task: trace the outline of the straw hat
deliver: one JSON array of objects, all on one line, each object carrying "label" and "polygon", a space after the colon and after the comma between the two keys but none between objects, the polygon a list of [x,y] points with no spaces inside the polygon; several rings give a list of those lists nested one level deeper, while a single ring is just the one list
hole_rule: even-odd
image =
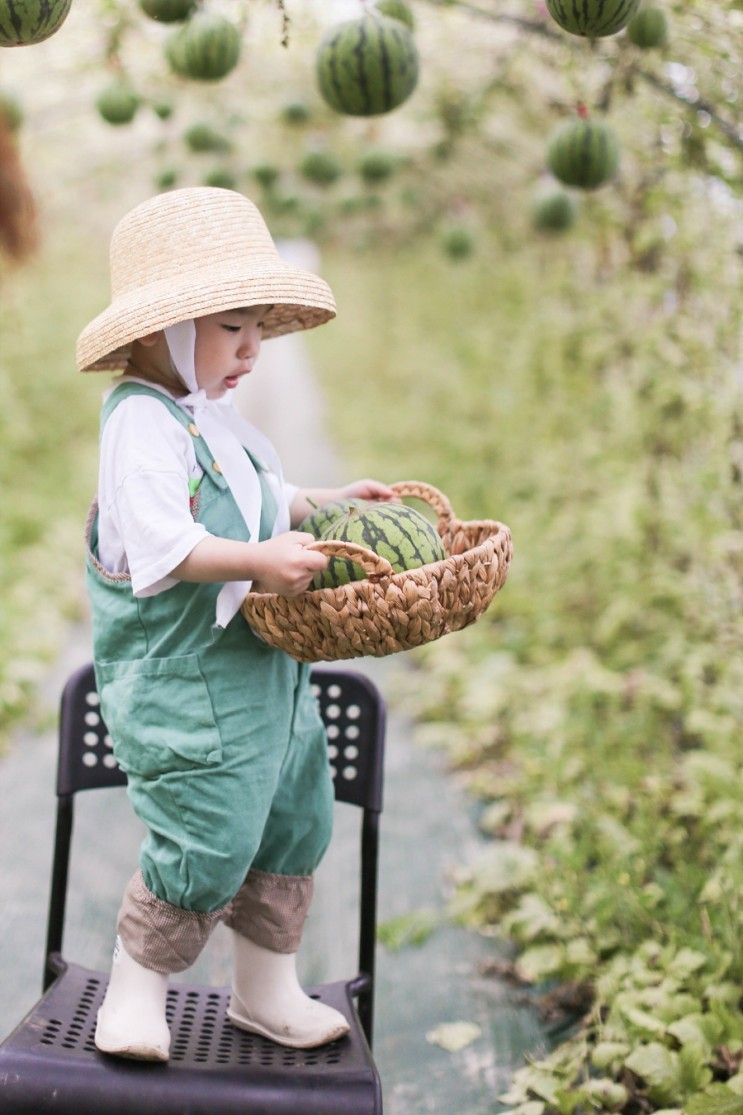
[{"label": "straw hat", "polygon": [[335,302],[329,286],[315,274],[285,263],[280,257],[257,206],[236,191],[205,187],[181,189],[161,194],[137,206],[120,220],[113,233],[110,254],[112,300],[110,306],[86,326],[77,341],[77,364],[80,371],[116,370],[126,365],[132,341],[174,323],[226,309],[263,305],[274,306],[265,318],[264,339],[316,326],[335,317]]}]

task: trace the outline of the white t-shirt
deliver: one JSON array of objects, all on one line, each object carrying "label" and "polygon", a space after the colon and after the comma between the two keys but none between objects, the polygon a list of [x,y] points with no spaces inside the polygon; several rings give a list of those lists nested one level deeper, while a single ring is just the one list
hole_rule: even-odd
[{"label": "white t-shirt", "polygon": [[[190,508],[189,480],[201,478],[203,471],[197,461],[192,437],[184,427],[157,399],[147,395],[131,395],[118,404],[105,423],[101,439],[98,490],[98,556],[103,566],[112,573],[128,572],[131,576],[133,594],[137,597],[153,596],[180,583],[170,573],[209,532],[193,519]],[[290,504],[298,489],[285,484],[285,491]]]}]

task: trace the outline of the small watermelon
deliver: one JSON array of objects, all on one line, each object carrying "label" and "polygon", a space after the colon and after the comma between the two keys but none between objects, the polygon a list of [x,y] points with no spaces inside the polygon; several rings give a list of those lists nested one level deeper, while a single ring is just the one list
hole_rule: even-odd
[{"label": "small watermelon", "polygon": [[0,0],[0,47],[11,47],[36,44],[47,39],[59,29],[70,11],[71,0]]},{"label": "small watermelon", "polygon": [[318,150],[309,152],[303,158],[299,166],[299,173],[309,181],[322,186],[330,186],[343,174],[342,166],[333,154],[325,151]]},{"label": "small watermelon", "polygon": [[555,21],[565,30],[573,34],[592,38],[603,37],[616,34],[624,28],[636,12],[639,6],[640,0],[546,0],[548,11]]},{"label": "small watermelon", "polygon": [[160,120],[167,120],[173,115],[174,107],[171,101],[159,100],[151,103],[152,110]]},{"label": "small watermelon", "polygon": [[443,231],[441,238],[441,246],[445,254],[452,260],[462,260],[469,257],[474,250],[475,244],[473,235],[469,229],[461,225],[453,225]]},{"label": "small watermelon", "polygon": [[331,525],[338,521],[353,508],[361,509],[370,505],[371,501],[355,498],[330,501],[321,506],[317,507],[305,518],[297,529],[311,533],[316,538],[321,538]]},{"label": "small watermelon", "polygon": [[157,189],[162,191],[172,188],[177,184],[178,178],[178,172],[172,168],[165,168],[158,173],[155,178],[155,185]]},{"label": "small watermelon", "polygon": [[166,47],[166,56],[172,70],[180,76],[207,81],[216,81],[223,78],[234,69],[240,57],[241,47],[240,33],[235,24],[218,15],[198,11],[192,18],[174,33]]},{"label": "small watermelon", "polygon": [[142,11],[151,18],[162,23],[182,22],[188,19],[196,9],[198,0],[138,0]]},{"label": "small watermelon", "polygon": [[229,168],[215,167],[204,176],[203,183],[206,186],[234,190],[237,188],[237,182],[235,174]]},{"label": "small watermelon", "polygon": [[556,189],[539,197],[534,204],[533,213],[534,224],[537,229],[548,232],[561,232],[566,230],[574,224],[576,217],[576,206],[574,200],[565,191]]},{"label": "small watermelon", "polygon": [[251,174],[263,189],[270,190],[275,186],[280,176],[280,172],[278,168],[272,164],[262,163],[252,168]]},{"label": "small watermelon", "polygon": [[548,164],[555,177],[566,185],[587,189],[594,189],[609,181],[616,173],[619,163],[619,147],[614,131],[603,123],[580,119],[571,122],[561,128],[551,141],[548,153]]},{"label": "small watermelon", "polygon": [[196,153],[220,153],[225,154],[231,151],[232,146],[229,140],[207,123],[196,123],[188,128],[183,135],[184,142],[190,150]]},{"label": "small watermelon", "polygon": [[369,150],[362,155],[358,164],[358,170],[361,177],[366,184],[375,184],[387,180],[395,172],[397,161],[394,156],[384,151],[378,150]]},{"label": "small watermelon", "polygon": [[[434,525],[416,510],[403,504],[370,501],[363,507],[351,507],[323,532],[322,539],[352,542],[364,546],[389,561],[395,572],[401,572],[445,559],[447,555],[442,541]],[[367,578],[363,568],[350,560],[341,558],[331,558],[326,569],[314,578],[314,588],[334,587]]]},{"label": "small watermelon", "polygon": [[134,117],[140,105],[140,98],[126,80],[117,79],[102,91],[96,101],[96,106],[101,117],[108,123],[114,125],[121,125],[129,123]]},{"label": "small watermelon", "polygon": [[402,104],[414,91],[418,78],[418,54],[412,35],[405,25],[398,20],[372,13],[357,19],[346,21],[331,28],[319,46],[316,63],[317,80],[321,94],[331,108],[340,113],[355,116],[370,116],[388,112]]},{"label": "small watermelon", "polygon": [[311,116],[311,112],[308,106],[303,102],[296,101],[286,104],[281,111],[281,118],[285,123],[296,126],[307,124]]},{"label": "small watermelon", "polygon": [[627,25],[627,35],[632,43],[642,49],[655,49],[664,46],[668,40],[668,22],[664,11],[656,7],[645,7],[634,16]]},{"label": "small watermelon", "polygon": [[406,0],[377,0],[376,9],[383,15],[387,17],[399,20],[404,24],[412,31],[415,27],[415,20],[411,9]]}]

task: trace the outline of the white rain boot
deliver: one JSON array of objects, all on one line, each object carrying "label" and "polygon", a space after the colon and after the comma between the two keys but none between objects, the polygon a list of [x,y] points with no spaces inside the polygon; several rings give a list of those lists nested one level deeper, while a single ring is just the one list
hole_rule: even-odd
[{"label": "white rain boot", "polygon": [[233,931],[234,967],[232,994],[227,1013],[231,1021],[241,1029],[260,1034],[280,1044],[295,1048],[312,1048],[331,1042],[347,1033],[350,1025],[341,1013],[307,996],[299,984],[296,972],[296,954],[276,953],[262,947]]},{"label": "white rain boot", "polygon": [[117,936],[114,950],[111,976],[104,1000],[98,1013],[94,1044],[102,1052],[123,1057],[151,1061],[167,1061],[169,1057],[170,1037],[165,1011],[168,977],[142,966],[127,954]]}]

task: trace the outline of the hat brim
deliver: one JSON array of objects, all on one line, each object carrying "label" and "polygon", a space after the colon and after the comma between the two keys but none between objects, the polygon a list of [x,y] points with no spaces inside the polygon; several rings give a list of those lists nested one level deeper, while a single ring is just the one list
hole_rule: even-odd
[{"label": "hat brim", "polygon": [[280,262],[264,269],[229,268],[221,265],[212,272],[204,271],[186,286],[170,281],[149,284],[119,296],[80,333],[76,349],[76,360],[79,371],[103,371],[120,369],[127,364],[132,341],[178,322],[225,310],[262,305],[271,306],[264,323],[263,338],[267,339],[314,327],[332,319],[337,311],[329,285],[313,273]]}]

